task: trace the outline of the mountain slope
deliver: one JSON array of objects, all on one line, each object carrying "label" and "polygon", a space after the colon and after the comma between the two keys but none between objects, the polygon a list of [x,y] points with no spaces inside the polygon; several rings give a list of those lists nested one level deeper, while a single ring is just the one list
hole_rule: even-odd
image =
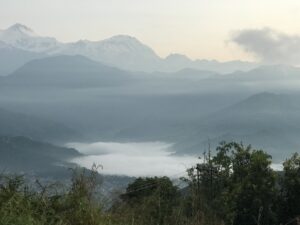
[{"label": "mountain slope", "polygon": [[[0,170],[7,172],[14,172],[19,173],[21,172],[32,173],[40,175],[47,173],[51,173],[58,170],[68,170],[62,168],[70,165],[67,161],[75,157],[81,156],[81,154],[74,149],[54,146],[50,144],[37,141],[22,136],[14,137],[4,136],[0,136]],[[57,176],[61,176],[58,173]]]},{"label": "mountain slope", "polygon": [[240,102],[232,106],[228,109],[231,113],[248,112],[256,113],[259,112],[284,112],[284,114],[287,110],[289,112],[300,109],[300,107],[295,104],[289,96],[281,94],[275,94],[267,92],[263,92],[263,93],[256,94],[251,96],[243,101]]},{"label": "mountain slope", "polygon": [[257,67],[258,65],[257,63],[253,63],[240,61],[236,61],[220,62],[216,60],[207,60],[203,59],[201,60],[199,59],[193,60],[184,55],[180,54],[171,54],[165,58],[161,63],[160,69],[161,71],[172,72],[181,70],[187,68],[195,69],[197,70],[212,71],[216,73],[226,74],[227,73],[231,73],[237,71],[248,71],[253,69]]},{"label": "mountain slope", "polygon": [[[247,144],[251,143],[256,147],[263,148],[271,153],[277,159],[281,158],[287,155],[286,151],[295,152],[300,146],[299,138],[300,134],[300,108],[288,95],[280,95],[268,93],[261,93],[256,95],[251,96],[243,101],[203,118],[193,126],[193,131],[185,136],[181,141],[189,145],[188,149],[192,152],[199,151],[210,142],[213,146],[217,145],[219,141],[242,141]],[[178,149],[182,146],[178,144]]]},{"label": "mountain slope", "polygon": [[0,108],[0,135],[19,136],[25,136],[39,140],[53,141],[57,142],[71,140],[81,137],[78,133],[67,127],[59,123],[54,122],[50,120],[42,119],[41,118],[23,114],[19,113],[16,113],[9,111]]},{"label": "mountain slope", "polygon": [[93,42],[91,41],[79,41],[75,43],[66,44],[59,53],[62,54],[77,55],[82,55],[91,58],[91,59],[103,62],[109,65],[117,66],[117,67],[128,70],[135,70],[148,71],[155,70],[159,65],[160,59],[153,50],[149,47],[143,44],[139,41],[136,38],[124,35],[119,35],[100,41]]},{"label": "mountain slope", "polygon": [[44,57],[45,55],[41,53],[39,53],[31,52],[16,48],[4,42],[0,41],[0,76],[4,76],[9,74],[16,70],[18,68],[22,66],[26,63],[32,60]]},{"label": "mountain slope", "polygon": [[240,71],[225,75],[225,76],[219,78],[223,79],[241,81],[268,81],[285,80],[289,80],[300,79],[300,69],[297,67],[290,66],[284,65],[270,65],[266,66],[261,66],[252,70],[246,72]]},{"label": "mountain slope", "polygon": [[21,24],[16,24],[4,30],[0,31],[0,40],[16,48],[22,49],[23,50],[35,52],[44,53],[53,51],[60,47],[62,45],[54,38],[38,36],[33,30]]},{"label": "mountain slope", "polygon": [[118,85],[131,79],[130,74],[115,68],[106,66],[100,63],[91,60],[82,56],[71,56],[61,55],[34,60],[26,64],[8,76],[3,78],[0,85],[6,86],[13,85],[11,86],[30,87],[44,87],[48,86],[63,87],[84,87],[103,86]]}]

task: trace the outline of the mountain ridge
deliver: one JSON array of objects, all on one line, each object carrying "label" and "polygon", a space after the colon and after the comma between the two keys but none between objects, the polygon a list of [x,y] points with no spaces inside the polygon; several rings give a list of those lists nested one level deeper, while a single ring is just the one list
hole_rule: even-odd
[{"label": "mountain ridge", "polygon": [[67,162],[72,158],[82,156],[77,150],[70,148],[56,146],[52,144],[45,142],[37,141],[33,139],[27,137],[21,136],[0,136],[0,169],[3,170],[7,173],[19,173],[24,172],[29,173],[33,173],[37,175],[48,174],[53,174],[53,171],[61,172],[55,176],[62,176],[62,173],[68,173],[66,166],[71,167],[71,163]]},{"label": "mountain ridge", "polygon": [[[182,142],[189,143],[190,147],[186,151],[194,152],[202,146],[208,145],[217,146],[220,141],[241,141],[247,143],[251,143],[271,152],[277,159],[281,159],[286,153],[281,151],[292,151],[300,147],[300,143],[298,142],[296,137],[300,134],[300,126],[293,121],[299,121],[300,117],[300,108],[290,99],[289,95],[281,94],[276,94],[268,92],[264,92],[252,95],[239,102],[202,118],[194,125],[191,132],[182,139]],[[182,147],[180,143],[178,148]]]},{"label": "mountain ridge", "polygon": [[2,77],[0,85],[4,86],[35,87],[44,87],[49,86],[54,87],[81,87],[104,86],[120,84],[129,81],[131,78],[130,74],[117,68],[108,66],[102,63],[94,61],[81,55],[69,56],[71,55],[57,55],[33,60],[27,63],[6,77]]},{"label": "mountain ridge", "polygon": [[23,50],[41,53],[45,53],[51,55],[66,54],[75,55],[79,54],[98,61],[127,70],[134,71],[155,72],[153,71],[170,72],[174,72],[186,68],[205,70],[211,70],[215,72],[219,72],[226,73],[238,70],[246,71],[257,66],[257,63],[234,61],[224,62],[219,62],[215,60],[192,60],[184,55],[175,53],[163,58],[157,55],[154,50],[134,37],[127,35],[116,35],[106,39],[97,41],[81,40],[71,43],[62,43],[51,37],[45,37],[37,35],[31,28],[21,24],[16,24],[6,29],[0,31],[0,41],[3,41],[15,47]]}]

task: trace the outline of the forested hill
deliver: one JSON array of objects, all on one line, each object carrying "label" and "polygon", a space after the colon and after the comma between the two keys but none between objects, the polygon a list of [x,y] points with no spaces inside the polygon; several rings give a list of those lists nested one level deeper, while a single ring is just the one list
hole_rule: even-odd
[{"label": "forested hill", "polygon": [[0,170],[11,173],[27,173],[41,175],[49,173],[54,174],[57,172],[56,177],[61,176],[60,172],[64,173],[71,164],[67,161],[75,157],[81,156],[81,154],[74,149],[54,146],[54,145],[37,141],[32,140],[32,139],[20,136],[16,137],[0,136]]},{"label": "forested hill", "polygon": [[54,122],[50,120],[39,117],[34,116],[21,113],[17,113],[4,109],[0,109],[0,135],[6,136],[26,136],[38,140],[48,141],[52,141],[56,142],[68,140],[75,138],[81,138],[78,132],[71,129],[64,125],[60,123]]}]

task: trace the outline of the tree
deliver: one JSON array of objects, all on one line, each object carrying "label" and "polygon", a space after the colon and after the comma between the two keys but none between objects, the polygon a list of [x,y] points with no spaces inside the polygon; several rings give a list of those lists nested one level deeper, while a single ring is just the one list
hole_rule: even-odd
[{"label": "tree", "polygon": [[198,209],[206,212],[215,212],[211,215],[221,218],[227,224],[234,224],[238,225],[255,224],[273,225],[276,221],[276,217],[274,213],[274,204],[277,194],[275,186],[276,177],[274,172],[271,168],[271,156],[260,150],[252,149],[251,146],[246,146],[235,142],[227,143],[223,142],[216,148],[216,155],[212,157],[210,155],[204,157],[204,161],[192,169],[193,173],[190,172],[191,187],[195,187],[199,186],[199,190],[196,198],[199,198],[201,207]]},{"label": "tree", "polygon": [[155,177],[151,178],[137,178],[133,183],[129,184],[126,190],[126,193],[121,196],[122,199],[125,204],[124,208],[128,207],[132,210],[131,212],[135,220],[141,221],[142,219],[143,224],[158,224],[162,225],[167,223],[171,216],[174,208],[178,202],[179,193],[177,187],[173,185],[172,181],[167,177]]},{"label": "tree", "polygon": [[257,224],[272,225],[276,223],[276,216],[274,212],[274,203],[276,199],[276,193],[275,182],[276,180],[274,171],[270,168],[271,162],[271,156],[260,150],[251,149],[251,146],[244,147],[244,145],[234,144],[234,149],[232,155],[232,185],[231,198],[234,204],[235,217],[234,215],[233,223],[238,225],[243,224]]},{"label": "tree", "polygon": [[283,175],[281,181],[281,213],[280,213],[284,223],[300,215],[300,156],[298,153],[294,153],[291,158],[286,160],[283,164],[284,172],[283,170]]}]

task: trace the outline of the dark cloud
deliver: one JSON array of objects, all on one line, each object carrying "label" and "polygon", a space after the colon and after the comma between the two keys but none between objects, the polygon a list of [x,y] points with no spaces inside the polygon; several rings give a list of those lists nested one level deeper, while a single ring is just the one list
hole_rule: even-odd
[{"label": "dark cloud", "polygon": [[232,41],[241,47],[246,51],[253,54],[263,61],[270,63],[280,63],[298,65],[300,64],[300,36],[294,35],[290,35],[268,28],[262,29],[250,29],[242,30],[235,32],[232,36]]}]

